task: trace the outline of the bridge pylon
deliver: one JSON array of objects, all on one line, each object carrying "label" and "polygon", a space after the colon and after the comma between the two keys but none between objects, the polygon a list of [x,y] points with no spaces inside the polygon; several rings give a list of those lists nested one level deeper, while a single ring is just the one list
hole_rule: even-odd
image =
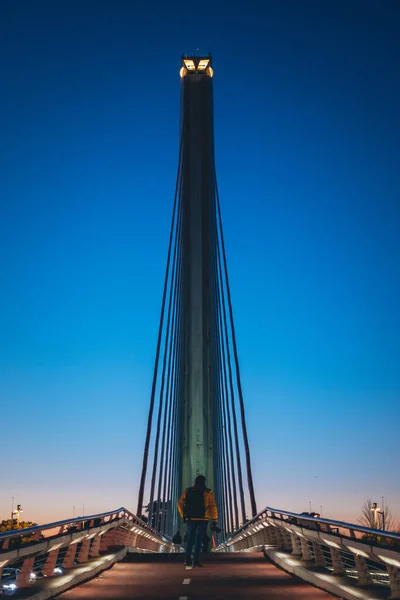
[{"label": "bridge pylon", "polygon": [[[192,485],[197,474],[204,474],[208,486],[214,490],[221,517],[222,537],[235,530],[256,510],[235,332],[215,166],[214,139],[213,77],[212,56],[183,56],[180,70],[181,84],[181,121],[178,170],[161,311],[137,514],[142,515],[145,486],[149,487],[148,512],[150,524],[164,534],[171,535],[180,525],[175,503],[183,489]],[[152,456],[151,475],[147,470],[150,452]],[[247,487],[243,476],[246,469]]]}]

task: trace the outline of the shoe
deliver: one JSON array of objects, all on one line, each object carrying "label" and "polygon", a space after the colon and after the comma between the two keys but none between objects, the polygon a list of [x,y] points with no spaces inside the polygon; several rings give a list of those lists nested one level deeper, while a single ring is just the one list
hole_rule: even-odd
[{"label": "shoe", "polygon": [[195,568],[199,568],[203,567],[203,564],[199,563],[200,562],[195,562],[194,564],[193,562],[193,567]]},{"label": "shoe", "polygon": [[192,565],[192,561],[190,560],[186,560],[185,559],[184,564],[187,567],[191,567]]}]

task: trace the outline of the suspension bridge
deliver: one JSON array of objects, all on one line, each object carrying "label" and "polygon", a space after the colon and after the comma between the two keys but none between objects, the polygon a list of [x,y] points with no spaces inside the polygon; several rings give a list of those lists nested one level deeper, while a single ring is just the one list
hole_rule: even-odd
[{"label": "suspension bridge", "polygon": [[[220,598],[293,598],[400,599],[400,534],[322,518],[317,513],[299,514],[272,507],[257,510],[252,472],[228,271],[215,164],[213,114],[213,69],[211,56],[183,56],[181,66],[181,117],[178,165],[145,442],[136,514],[122,507],[105,513],[71,519],[0,534],[1,593],[39,600],[47,598],[169,598],[173,599]],[[207,485],[213,489],[218,507],[220,531],[213,534],[213,551],[204,555],[204,569],[184,570],[182,548],[172,542],[173,533],[184,528],[176,508],[181,492],[192,484],[198,473],[206,476]]]}]

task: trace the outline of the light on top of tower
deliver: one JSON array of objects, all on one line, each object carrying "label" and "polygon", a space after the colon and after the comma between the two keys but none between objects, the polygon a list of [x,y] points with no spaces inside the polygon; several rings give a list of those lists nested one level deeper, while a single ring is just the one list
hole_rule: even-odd
[{"label": "light on top of tower", "polygon": [[180,74],[181,78],[185,77],[188,73],[195,74],[202,74],[204,73],[210,77],[213,77],[214,72],[211,66],[211,60],[209,56],[208,58],[202,57],[192,56],[183,58],[183,64],[180,70]]}]

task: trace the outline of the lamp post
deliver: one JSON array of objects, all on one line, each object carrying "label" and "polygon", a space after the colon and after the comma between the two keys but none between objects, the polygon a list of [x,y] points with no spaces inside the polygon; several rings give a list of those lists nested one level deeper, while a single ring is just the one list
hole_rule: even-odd
[{"label": "lamp post", "polygon": [[382,495],[382,501],[381,506],[382,506],[381,510],[382,520],[382,528],[384,532],[385,530],[385,507],[384,498]]},{"label": "lamp post", "polygon": [[385,531],[385,514],[383,508],[381,508],[376,504],[378,503],[373,503],[373,504],[370,510],[374,512],[373,522],[374,520],[374,527],[375,529],[379,529],[378,516],[379,513],[382,517],[382,530]]},{"label": "lamp post", "polygon": [[373,511],[373,521],[374,529],[377,529],[378,527],[378,518],[377,513],[379,509],[378,510],[378,506],[376,502],[375,502],[372,504],[371,511]]},{"label": "lamp post", "polygon": [[383,509],[382,509],[378,512],[380,512],[382,519],[382,530],[385,531],[385,514]]},{"label": "lamp post", "polygon": [[12,526],[13,528],[14,516],[15,514],[15,518],[17,526],[19,526],[20,522],[20,513],[23,512],[22,507],[20,504],[18,504],[16,509],[12,511]]}]

